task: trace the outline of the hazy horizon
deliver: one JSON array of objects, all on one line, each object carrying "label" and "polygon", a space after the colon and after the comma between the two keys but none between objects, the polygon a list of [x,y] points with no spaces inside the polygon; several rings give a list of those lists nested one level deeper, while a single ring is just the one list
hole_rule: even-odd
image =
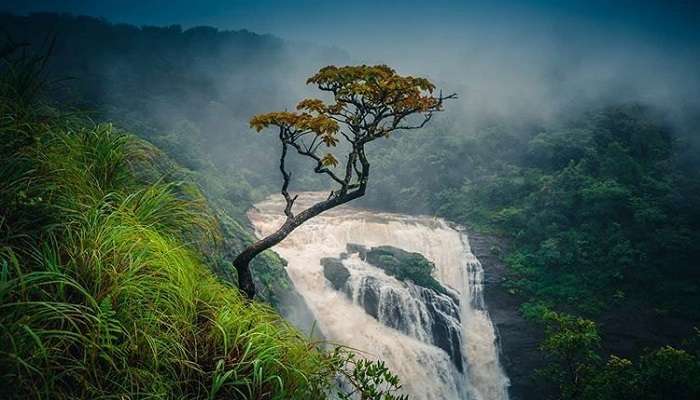
[{"label": "hazy horizon", "polygon": [[523,120],[546,121],[556,117],[570,108],[602,103],[639,102],[657,107],[685,125],[690,111],[700,110],[700,29],[700,6],[691,2],[633,2],[575,1],[564,4],[544,0],[487,2],[438,0],[433,2],[411,1],[396,3],[361,0],[350,4],[332,1],[235,1],[209,0],[197,3],[182,1],[112,1],[94,2],[78,0],[58,1],[39,0],[31,3],[11,1],[0,9],[18,13],[52,11],[103,17],[111,22],[163,26],[178,24],[185,28],[207,24],[223,30],[247,30],[262,34],[271,34],[286,40],[332,47],[346,51],[354,63],[385,63],[404,73],[428,76],[447,90],[460,92],[460,111],[472,121],[484,118],[508,121]]}]

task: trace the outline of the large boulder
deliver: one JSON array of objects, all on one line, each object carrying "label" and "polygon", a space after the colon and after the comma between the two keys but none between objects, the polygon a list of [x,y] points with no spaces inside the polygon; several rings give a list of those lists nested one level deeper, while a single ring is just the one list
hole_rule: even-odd
[{"label": "large boulder", "polygon": [[324,277],[330,282],[334,289],[342,291],[345,289],[347,282],[350,277],[350,273],[347,268],[343,265],[342,260],[337,258],[325,257],[320,260],[323,269]]},{"label": "large boulder", "polygon": [[455,292],[441,285],[432,275],[435,265],[419,253],[405,251],[405,250],[391,246],[378,246],[365,251],[365,261],[370,264],[385,271],[389,275],[394,277],[401,281],[409,280],[417,285],[451,297],[457,305],[459,303],[459,299]]}]

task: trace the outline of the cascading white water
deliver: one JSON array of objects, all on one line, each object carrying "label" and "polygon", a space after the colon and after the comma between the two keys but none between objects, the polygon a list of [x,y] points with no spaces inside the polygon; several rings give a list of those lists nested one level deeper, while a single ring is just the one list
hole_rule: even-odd
[{"label": "cascading white water", "polygon": [[[364,351],[368,358],[382,358],[401,379],[405,392],[415,399],[455,399],[496,400],[507,399],[508,380],[499,363],[494,329],[488,314],[483,306],[482,287],[483,269],[470,250],[467,236],[441,219],[369,211],[343,206],[329,211],[306,222],[273,249],[289,262],[287,270],[296,288],[303,297],[317,320],[318,326],[329,341]],[[349,283],[353,298],[333,288],[324,276],[320,260],[325,257],[337,257],[345,251],[347,243],[355,243],[370,247],[386,245],[421,254],[436,265],[435,278],[443,285],[457,292],[459,296],[459,318],[461,322],[461,341],[464,372],[460,372],[446,352],[432,344],[425,323],[427,317],[424,305],[417,301],[416,288],[387,275],[382,271],[362,261],[355,254],[343,262],[352,274]],[[248,215],[260,237],[271,233],[283,223],[283,202],[278,195],[255,205]],[[370,316],[361,305],[360,294],[368,276],[372,278],[391,301],[380,301],[379,314],[392,312],[392,307],[400,308],[403,315],[402,325],[392,328],[380,322],[389,318],[383,315]],[[320,194],[302,193],[294,209],[301,208],[319,198]],[[404,326],[411,320],[417,322],[415,327]]]}]

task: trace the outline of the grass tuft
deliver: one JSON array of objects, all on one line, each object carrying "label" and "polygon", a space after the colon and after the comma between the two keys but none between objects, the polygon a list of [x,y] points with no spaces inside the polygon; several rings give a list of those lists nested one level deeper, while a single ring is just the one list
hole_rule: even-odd
[{"label": "grass tuft", "polygon": [[17,89],[28,91],[20,102],[7,103],[18,94],[6,77],[20,72],[12,68],[0,80],[0,128],[3,139],[16,135],[24,139],[1,149],[0,182],[1,215],[0,224],[0,398],[105,399],[274,399],[323,397],[333,378],[331,356],[317,348],[264,304],[247,304],[235,289],[221,283],[209,272],[200,249],[218,238],[217,226],[200,192],[188,183],[168,181],[166,176],[147,182],[139,176],[149,145],[108,125],[67,117],[47,108],[47,119],[30,99],[37,88],[27,83],[21,73]]}]

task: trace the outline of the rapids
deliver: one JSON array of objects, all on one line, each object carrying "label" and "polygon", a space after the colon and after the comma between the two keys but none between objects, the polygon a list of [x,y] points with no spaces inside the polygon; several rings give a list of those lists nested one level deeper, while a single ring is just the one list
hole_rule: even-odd
[{"label": "rapids", "polygon": [[[467,235],[442,219],[378,212],[342,206],[309,220],[272,249],[288,261],[287,271],[297,290],[305,300],[317,321],[317,326],[328,341],[349,346],[363,351],[367,358],[382,358],[401,379],[405,392],[415,399],[425,400],[440,399],[507,400],[508,379],[499,364],[497,343],[494,328],[483,302],[482,290],[483,270],[479,262],[471,252]],[[419,326],[395,329],[368,314],[358,300],[357,294],[366,289],[360,286],[370,277],[388,290],[381,290],[392,294],[380,298],[380,308],[406,314],[403,319],[415,317],[424,307],[411,284],[399,281],[353,255],[342,262],[352,275],[348,281],[350,296],[333,288],[324,276],[320,260],[325,257],[337,257],[345,252],[348,242],[370,247],[386,245],[421,254],[436,265],[435,278],[444,286],[457,292],[459,297],[459,318],[454,320],[461,325],[461,336],[454,345],[461,347],[463,374],[445,351],[431,343],[429,327]],[[272,233],[284,221],[282,196],[273,196],[253,206],[248,215],[259,237]],[[296,212],[320,197],[315,193],[302,193],[295,206]],[[309,331],[311,326],[299,326],[301,330]]]}]

